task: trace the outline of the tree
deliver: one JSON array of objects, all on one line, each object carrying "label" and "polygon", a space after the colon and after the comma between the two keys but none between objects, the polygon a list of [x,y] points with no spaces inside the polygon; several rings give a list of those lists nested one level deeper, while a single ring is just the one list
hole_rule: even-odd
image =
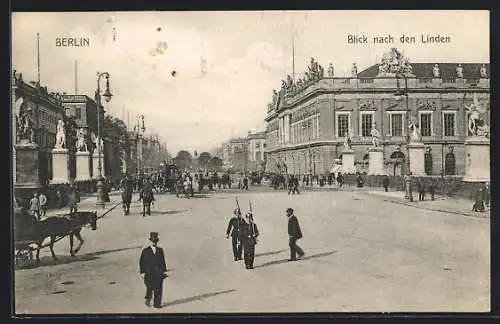
[{"label": "tree", "polygon": [[209,162],[208,165],[210,169],[213,169],[217,171],[221,171],[222,170],[223,162],[219,157],[212,157]]},{"label": "tree", "polygon": [[197,159],[198,163],[198,167],[203,169],[207,167],[210,162],[212,158],[211,154],[207,152],[202,152],[198,157]]},{"label": "tree", "polygon": [[192,155],[188,152],[188,151],[182,150],[178,152],[176,157],[173,159],[175,164],[181,169],[185,169],[191,167],[193,159]]},{"label": "tree", "polygon": [[130,146],[129,135],[126,124],[118,118],[115,118],[108,115],[103,118],[102,133],[104,142],[108,144],[107,146],[109,151],[105,157],[107,164],[107,173],[113,177],[119,177],[121,174],[123,166],[123,156],[130,156]]}]

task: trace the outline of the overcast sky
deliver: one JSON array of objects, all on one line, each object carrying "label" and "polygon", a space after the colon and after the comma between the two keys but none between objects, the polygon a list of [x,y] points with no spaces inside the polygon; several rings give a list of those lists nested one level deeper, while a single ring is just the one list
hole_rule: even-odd
[{"label": "overcast sky", "polygon": [[[336,77],[349,75],[352,63],[356,61],[359,71],[378,62],[381,56],[392,47],[400,49],[414,62],[489,62],[489,15],[487,11],[444,11],[438,12],[338,11],[276,12],[176,12],[70,13],[13,13],[12,59],[14,68],[23,74],[25,80],[37,80],[36,32],[40,32],[41,83],[52,91],[75,93],[75,60],[78,60],[78,93],[93,97],[96,87],[96,71],[108,71],[111,75],[111,90],[114,96],[108,107],[110,113],[127,121],[128,114],[132,125],[138,114],[144,114],[147,132],[157,132],[172,153],[182,149],[204,151],[212,148],[233,136],[244,136],[249,131],[263,130],[267,103],[271,100],[272,90],[280,87],[280,80],[292,72],[292,34],[295,33],[295,72],[304,72],[312,55],[326,68],[331,61],[334,65]],[[56,47],[56,37],[90,38],[90,47]],[[420,34],[450,36],[450,44],[420,44]],[[367,35],[370,43],[366,45],[346,43],[349,34]],[[395,43],[374,45],[370,40],[375,36],[384,36],[390,34],[395,37]],[[416,44],[400,44],[399,38],[402,34],[413,35],[418,39]]]}]

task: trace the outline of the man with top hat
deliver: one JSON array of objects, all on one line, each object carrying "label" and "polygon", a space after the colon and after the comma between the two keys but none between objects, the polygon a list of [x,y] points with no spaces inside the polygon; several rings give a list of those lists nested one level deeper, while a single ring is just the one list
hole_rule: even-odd
[{"label": "man with top hat", "polygon": [[233,210],[233,215],[229,221],[228,226],[226,232],[226,238],[228,239],[230,235],[232,239],[232,246],[234,261],[242,260],[242,248],[243,248],[242,244],[239,240],[240,236],[240,229],[244,223],[243,217],[242,219],[241,214],[239,207]]},{"label": "man with top hat", "polygon": [[153,306],[156,308],[161,308],[163,285],[163,280],[168,276],[165,258],[163,250],[161,247],[157,246],[159,240],[157,232],[150,232],[150,242],[148,246],[142,250],[140,258],[140,273],[146,286],[145,304],[150,307],[152,296],[153,298]]}]

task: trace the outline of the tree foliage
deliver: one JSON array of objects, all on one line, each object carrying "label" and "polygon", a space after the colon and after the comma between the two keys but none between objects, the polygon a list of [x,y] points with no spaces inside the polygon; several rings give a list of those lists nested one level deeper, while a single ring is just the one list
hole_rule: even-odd
[{"label": "tree foliage", "polygon": [[223,162],[220,158],[215,156],[211,158],[208,164],[208,168],[218,171],[221,171],[223,166]]},{"label": "tree foliage", "polygon": [[183,169],[191,167],[193,161],[193,157],[192,156],[188,151],[182,150],[178,152],[176,157],[173,159],[175,164],[181,169]]},{"label": "tree foliage", "polygon": [[203,169],[207,167],[210,162],[212,158],[211,154],[207,152],[203,152],[197,157],[198,167]]}]

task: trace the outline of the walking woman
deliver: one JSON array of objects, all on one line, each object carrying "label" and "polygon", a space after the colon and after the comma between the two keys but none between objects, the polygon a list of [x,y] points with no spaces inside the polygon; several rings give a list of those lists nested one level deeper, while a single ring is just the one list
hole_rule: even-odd
[{"label": "walking woman", "polygon": [[245,268],[248,269],[253,269],[253,265],[255,256],[255,246],[257,243],[257,238],[259,235],[258,227],[254,222],[252,213],[248,212],[245,216],[246,220],[243,226],[243,244]]}]

